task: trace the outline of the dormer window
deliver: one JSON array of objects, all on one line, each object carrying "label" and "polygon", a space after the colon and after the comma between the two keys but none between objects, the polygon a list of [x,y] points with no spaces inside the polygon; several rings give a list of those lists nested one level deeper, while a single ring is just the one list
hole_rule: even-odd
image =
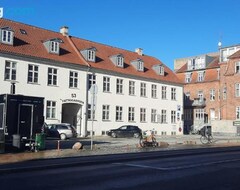
[{"label": "dormer window", "polygon": [[58,53],[59,51],[59,42],[53,41],[49,42],[51,43],[50,48],[51,46],[50,51],[53,53]]},{"label": "dormer window", "polygon": [[188,62],[188,70],[194,70],[195,68],[195,59],[189,59]]},{"label": "dormer window", "polygon": [[143,60],[139,59],[132,61],[131,62],[131,63],[136,70],[139,71],[143,72],[144,70],[144,64]]},{"label": "dormer window", "polygon": [[86,60],[91,62],[95,62],[96,60],[96,53],[97,49],[94,47],[90,47],[92,48],[85,49],[80,51],[83,56],[85,59]]},{"label": "dormer window", "polygon": [[55,39],[51,39],[44,42],[44,44],[48,52],[54,54],[59,54],[60,50],[60,43],[64,43],[63,42],[61,39],[57,38]]},{"label": "dormer window", "polygon": [[139,59],[137,66],[137,70],[140,71],[144,71],[144,63],[140,60]]},{"label": "dormer window", "polygon": [[155,65],[151,68],[159,75],[165,76],[164,75],[165,71],[164,70],[164,66],[162,64],[159,64]]},{"label": "dormer window", "polygon": [[0,29],[1,31],[1,43],[12,45],[13,45],[13,41],[14,33],[12,29],[8,27],[4,27],[6,28],[2,28]]},{"label": "dormer window", "polygon": [[118,54],[116,55],[110,56],[110,60],[112,61],[115,66],[123,68],[124,66],[124,58],[122,54]]}]

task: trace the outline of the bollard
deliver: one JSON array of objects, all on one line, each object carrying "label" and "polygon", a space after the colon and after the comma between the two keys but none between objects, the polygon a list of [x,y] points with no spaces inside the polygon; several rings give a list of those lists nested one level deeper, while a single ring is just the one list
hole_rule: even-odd
[{"label": "bollard", "polygon": [[58,140],[57,143],[57,150],[60,150],[60,140]]}]

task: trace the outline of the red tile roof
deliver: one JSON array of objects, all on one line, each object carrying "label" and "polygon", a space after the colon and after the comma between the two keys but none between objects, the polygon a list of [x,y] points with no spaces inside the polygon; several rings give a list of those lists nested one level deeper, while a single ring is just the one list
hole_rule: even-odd
[{"label": "red tile roof", "polygon": [[[70,63],[93,67],[93,68],[130,75],[152,79],[158,80],[166,82],[175,83],[179,84],[180,82],[174,72],[172,71],[165,65],[159,60],[153,57],[146,55],[141,56],[134,52],[114,47],[107,45],[94,42],[82,39],[75,37],[68,37],[64,36],[60,33],[47,30],[21,23],[16,22],[1,18],[0,21],[0,28],[5,27],[10,27],[14,32],[14,44],[13,46],[0,43],[0,52],[14,54],[21,56],[25,56],[34,58],[54,61],[61,62]],[[44,41],[54,38],[59,38],[64,42],[60,44],[60,55],[52,54],[48,52],[43,44]],[[94,47],[97,49],[96,54],[97,58],[95,63],[85,61],[79,52],[79,51],[90,47]],[[125,66],[122,68],[117,67],[111,62],[110,57],[111,55],[122,54],[124,57]],[[144,61],[144,72],[137,71],[131,64],[130,62],[137,59],[138,57]],[[158,75],[152,68],[152,66],[158,64],[163,64],[165,72],[165,76]],[[27,34],[21,34],[20,29],[26,30]]]}]

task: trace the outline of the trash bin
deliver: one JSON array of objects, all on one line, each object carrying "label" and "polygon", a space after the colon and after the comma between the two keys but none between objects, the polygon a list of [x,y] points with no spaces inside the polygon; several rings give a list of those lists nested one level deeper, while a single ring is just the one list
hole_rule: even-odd
[{"label": "trash bin", "polygon": [[43,133],[37,133],[35,138],[35,142],[38,149],[40,150],[44,150],[45,148],[45,134]]},{"label": "trash bin", "polygon": [[20,136],[19,134],[14,134],[13,137],[13,142],[12,143],[13,147],[15,147],[20,148],[21,147],[21,143],[20,139],[21,141]]}]

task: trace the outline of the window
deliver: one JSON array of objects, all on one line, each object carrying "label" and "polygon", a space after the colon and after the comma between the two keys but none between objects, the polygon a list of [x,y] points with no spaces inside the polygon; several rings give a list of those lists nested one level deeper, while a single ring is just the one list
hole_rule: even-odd
[{"label": "window", "polygon": [[129,95],[135,95],[135,82],[133,81],[129,81]]},{"label": "window", "polygon": [[140,108],[140,122],[146,122],[146,108]]},{"label": "window", "polygon": [[152,98],[157,98],[157,85],[153,84],[152,85],[152,89],[151,94]]},{"label": "window", "polygon": [[236,97],[240,97],[240,83],[236,83],[238,84],[235,84],[235,95]]},{"label": "window", "polygon": [[48,68],[48,85],[57,85],[57,69],[53,68]]},{"label": "window", "polygon": [[235,63],[235,73],[240,73],[240,62],[236,62],[238,63]]},{"label": "window", "polygon": [[161,123],[167,123],[167,110],[161,110],[162,117],[161,118]]},{"label": "window", "polygon": [[224,87],[223,90],[223,99],[225,100],[227,97],[227,87]]},{"label": "window", "polygon": [[38,83],[38,66],[29,64],[28,67],[28,80],[27,78],[28,83]]},{"label": "window", "polygon": [[116,121],[122,121],[123,109],[121,106],[116,106]]},{"label": "window", "polygon": [[88,120],[94,120],[95,118],[95,110],[93,109],[92,111],[92,104],[88,104]]},{"label": "window", "polygon": [[70,71],[69,78],[69,87],[72,88],[77,88],[78,86],[78,72],[72,71]]},{"label": "window", "polygon": [[210,91],[210,100],[213,101],[215,100],[215,91],[216,90],[212,89]]},{"label": "window", "polygon": [[103,92],[110,92],[110,78],[108,77],[103,77]]},{"label": "window", "polygon": [[171,114],[171,123],[176,123],[176,111],[173,111],[172,109]]},{"label": "window", "polygon": [[186,73],[185,76],[185,81],[186,83],[190,83],[192,79],[192,73]]},{"label": "window", "polygon": [[195,119],[198,120],[203,120],[204,118],[204,112],[205,114],[204,109],[196,109],[195,112]]},{"label": "window", "polygon": [[135,108],[133,107],[129,107],[128,117],[128,121],[131,122],[132,122],[136,119],[134,117],[135,115],[134,111],[135,113]]},{"label": "window", "polygon": [[13,31],[9,30],[2,29],[2,33],[1,37],[2,35],[1,41],[2,43],[9,44],[13,44]]},{"label": "window", "polygon": [[188,62],[188,70],[194,70],[195,68],[195,59],[189,59]]},{"label": "window", "polygon": [[140,86],[140,96],[142,97],[146,97],[146,83],[141,83]]},{"label": "window", "polygon": [[110,106],[108,105],[103,105],[102,108],[102,120],[109,120],[109,118],[110,108],[109,110]]},{"label": "window", "polygon": [[176,100],[176,88],[171,88],[171,100]]},{"label": "window", "polygon": [[50,52],[53,53],[59,53],[59,42],[55,41],[51,41],[50,44]]},{"label": "window", "polygon": [[205,72],[203,71],[199,72],[198,73],[198,82],[200,82],[204,81],[204,78]]},{"label": "window", "polygon": [[190,99],[190,92],[186,92],[184,97],[185,101],[191,100]]},{"label": "window", "polygon": [[198,95],[199,101],[203,101],[204,100],[204,96],[203,91],[198,91]]},{"label": "window", "polygon": [[15,62],[10,61],[6,61],[5,64],[5,74],[4,79],[7,80],[16,80],[16,69],[17,69],[16,67],[17,63]]},{"label": "window", "polygon": [[157,110],[155,109],[151,109],[151,121],[152,123],[156,123],[157,121]]},{"label": "window", "polygon": [[239,120],[240,120],[240,106],[237,106],[236,109],[236,119]]},{"label": "window", "polygon": [[116,84],[116,93],[119,94],[123,94],[123,79],[117,79]]},{"label": "window", "polygon": [[54,101],[47,101],[47,105],[46,116],[47,119],[56,119],[56,102]]},{"label": "window", "polygon": [[162,86],[162,99],[167,99],[167,86]]},{"label": "window", "polygon": [[87,52],[88,56],[87,54],[87,59],[88,61],[92,61],[95,62],[95,51],[91,50],[88,50]]},{"label": "window", "polygon": [[119,67],[123,67],[124,61],[123,57],[119,56],[118,56],[116,61],[116,65]]},{"label": "window", "polygon": [[160,65],[159,68],[159,73],[160,75],[164,75],[164,66]]},{"label": "window", "polygon": [[142,61],[138,61],[137,66],[137,70],[140,71],[144,71],[144,63]]},{"label": "window", "polygon": [[90,89],[93,84],[96,84],[96,75],[92,74],[89,74],[88,77],[88,89]]}]

